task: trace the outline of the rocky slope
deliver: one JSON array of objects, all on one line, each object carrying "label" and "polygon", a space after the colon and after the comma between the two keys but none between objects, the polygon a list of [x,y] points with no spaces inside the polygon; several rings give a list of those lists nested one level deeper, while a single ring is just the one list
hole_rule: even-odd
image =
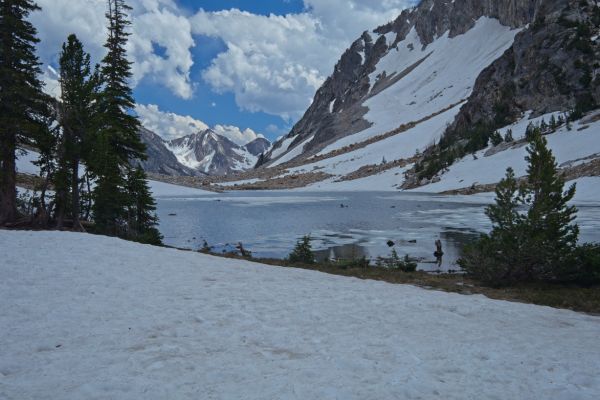
[{"label": "rocky slope", "polygon": [[149,173],[167,176],[175,176],[204,177],[208,175],[226,175],[247,170],[254,167],[259,156],[267,151],[271,147],[271,143],[266,139],[260,137],[242,146],[236,144],[227,138],[214,132],[210,129],[167,142],[150,130],[143,127],[140,131],[140,137],[146,146],[147,160],[137,162]]},{"label": "rocky slope", "polygon": [[[510,129],[519,141],[532,118],[538,124],[548,123],[550,118],[568,117],[577,123],[571,132],[564,124],[546,132],[557,147],[569,142],[569,152],[553,148],[559,155],[559,161],[567,163],[577,159],[592,160],[599,155],[594,143],[600,138],[597,122],[589,123],[583,120],[598,117],[594,112],[600,103],[600,2],[593,0],[424,0],[416,7],[405,11],[394,21],[362,35],[343,54],[331,75],[317,92],[310,107],[288,135],[277,142],[262,160],[261,169],[285,171],[275,178],[320,172],[326,177],[322,187],[368,188],[381,189],[378,185],[411,188],[445,180],[447,171],[453,163],[466,163],[475,168],[473,174],[456,179],[452,185],[477,183],[478,166],[488,169],[490,159],[501,178],[505,168],[520,159],[520,153],[509,145],[495,149],[496,155],[489,154],[492,133],[499,130],[504,136]],[[468,158],[480,156],[486,158],[469,162]],[[576,135],[570,133],[581,129],[585,134]]]},{"label": "rocky slope", "polygon": [[190,168],[180,163],[172,152],[168,149],[167,144],[162,138],[153,132],[145,128],[141,128],[140,135],[142,141],[146,146],[147,160],[138,161],[139,165],[147,172],[173,176],[194,176],[200,174],[195,170]]},{"label": "rocky slope", "polygon": [[423,0],[418,7],[404,11],[396,20],[371,32],[366,32],[350,46],[336,65],[333,73],[316,93],[314,100],[304,116],[284,139],[274,144],[273,151],[268,156],[275,160],[298,145],[302,145],[302,157],[316,152],[337,139],[369,128],[373,123],[364,117],[369,110],[365,102],[405,78],[411,79],[411,72],[419,66],[431,53],[425,52],[413,63],[391,75],[384,73],[377,75],[374,82],[369,75],[375,72],[379,63],[390,52],[400,50],[398,45],[406,39],[413,30],[418,35],[419,43],[403,44],[424,49],[442,35],[447,34],[448,38],[454,38],[470,30],[481,17],[495,18],[504,26],[512,28],[520,28],[533,21],[540,0],[459,0],[455,1]]},{"label": "rocky slope", "polygon": [[259,137],[247,144],[242,147],[251,154],[255,156],[259,156],[269,150],[271,146],[271,142],[265,138]]}]

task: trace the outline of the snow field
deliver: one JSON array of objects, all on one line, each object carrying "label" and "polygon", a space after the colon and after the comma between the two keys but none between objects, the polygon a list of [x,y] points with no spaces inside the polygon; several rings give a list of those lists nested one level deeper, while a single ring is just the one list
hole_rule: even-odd
[{"label": "snow field", "polygon": [[[525,158],[527,154],[526,150],[527,146],[525,145],[520,147],[499,152],[490,156],[483,156],[489,147],[476,153],[477,160],[472,155],[468,155],[451,166],[448,172],[442,174],[440,182],[430,184],[415,190],[423,192],[438,192],[467,187],[473,184],[483,184],[499,182],[505,175],[507,167],[512,167],[517,177],[525,176],[527,165]],[[569,132],[564,126],[556,132],[545,136],[552,151],[559,165],[591,156],[600,153],[600,121],[588,124],[586,129],[579,131],[582,126],[580,122],[575,124]],[[523,137],[527,125],[530,121],[525,118],[513,126],[515,139]]]},{"label": "snow field", "polygon": [[[449,39],[447,32],[424,49],[416,32],[413,28],[404,40],[400,42],[381,59],[376,69],[370,76],[370,81],[373,85],[382,74],[390,77],[401,73],[422,60],[420,64],[398,82],[369,99],[364,104],[370,109],[365,118],[374,123],[371,127],[359,133],[342,138],[320,152],[320,155],[392,130],[403,124],[418,120],[433,114],[468,97],[472,91],[475,80],[481,71],[502,55],[512,44],[516,35],[520,31],[503,26],[495,19],[483,17],[478,20],[473,28],[464,34]],[[412,147],[412,153],[418,147]],[[393,42],[388,39],[389,45]]]},{"label": "snow field", "polygon": [[175,399],[491,399],[597,399],[600,392],[597,370],[600,366],[600,318],[563,310],[432,291],[409,286],[332,276],[310,271],[274,267],[131,243],[107,237],[59,232],[0,232],[0,300],[4,306],[0,310],[0,398],[5,399]]}]

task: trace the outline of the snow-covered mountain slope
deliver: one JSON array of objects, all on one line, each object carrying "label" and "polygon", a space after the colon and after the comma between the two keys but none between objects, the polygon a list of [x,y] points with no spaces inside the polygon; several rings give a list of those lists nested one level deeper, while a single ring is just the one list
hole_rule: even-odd
[{"label": "snow-covered mountain slope", "polygon": [[0,361],[0,397],[8,399],[242,399],[426,399],[440,397],[447,399],[596,399],[600,389],[597,373],[600,363],[600,348],[597,344],[600,318],[564,310],[426,290],[414,287],[328,275],[310,271],[274,267],[131,243],[112,238],[73,233],[0,231],[0,303],[0,336],[3,340]]},{"label": "snow-covered mountain slope", "polygon": [[219,135],[210,128],[204,131],[168,142],[167,147],[175,156],[180,163],[191,169],[210,175],[228,175],[232,173],[247,170],[253,168],[258,160],[258,156],[267,150],[271,144],[265,139],[259,138],[243,146],[238,145],[224,136]]},{"label": "snow-covered mountain slope", "polygon": [[140,164],[145,171],[164,175],[177,176],[192,176],[199,175],[199,172],[180,163],[173,153],[168,149],[167,144],[159,135],[145,128],[141,128],[140,133],[140,137],[142,141],[146,146],[146,150],[147,160],[135,160],[134,163]]},{"label": "snow-covered mountain slope", "polygon": [[[415,167],[416,163],[436,162],[439,154],[449,148],[461,156],[486,148],[486,139],[480,140],[471,130],[483,127],[487,136],[496,130],[505,131],[513,122],[522,135],[529,119],[553,112],[583,116],[600,106],[600,67],[593,61],[600,56],[600,5],[599,1],[553,0],[506,0],[462,1],[423,0],[417,7],[404,11],[395,21],[364,34],[343,54],[333,73],[317,92],[309,109],[288,135],[276,142],[261,166],[264,171],[275,170],[278,175],[272,181],[291,176],[298,181],[302,175],[311,184],[310,174],[320,173],[320,181],[311,188],[368,187],[372,190],[419,186],[448,177],[440,168],[424,179]],[[586,153],[586,140],[574,137],[571,144],[579,149],[573,153]],[[478,171],[473,171],[473,181],[484,182],[487,175],[477,178]],[[565,163],[572,161],[564,152],[558,156]],[[599,127],[592,123],[588,130],[595,135]],[[497,177],[504,174],[503,167],[492,174]],[[260,186],[269,187],[268,182],[260,182]]]},{"label": "snow-covered mountain slope", "polygon": [[[364,164],[381,164],[381,154],[385,155],[389,161],[394,153],[404,157],[407,153],[396,153],[394,148],[401,148],[405,141],[423,145],[417,141],[429,132],[438,139],[446,126],[440,121],[432,120],[409,130],[405,133],[356,151],[316,163],[293,168],[292,172],[303,173],[318,168],[333,175],[333,178],[309,186],[303,190],[345,191],[368,190],[395,191],[400,189],[404,181],[404,174],[411,168],[412,164],[386,169],[379,173],[370,174],[354,180],[340,181],[340,177]],[[505,144],[495,147],[491,144],[486,148],[458,160],[445,171],[440,174],[434,182],[412,189],[412,191],[437,193],[470,188],[474,186],[497,183],[504,175],[507,167],[512,167],[518,177],[526,175],[526,144],[523,140],[528,123],[538,124],[543,120],[547,122],[553,114],[547,114],[530,120],[527,115],[518,121],[498,130],[504,136],[510,128],[515,139],[512,145]],[[591,115],[573,124],[570,131],[564,124],[554,132],[545,136],[558,164],[562,169],[567,170],[577,166],[589,168],[587,172],[569,175],[569,182],[577,182],[577,192],[576,200],[580,202],[598,202],[600,198],[600,132],[600,113]]]},{"label": "snow-covered mountain slope", "polygon": [[[473,28],[464,34],[451,38],[446,33],[424,48],[414,27],[404,40],[399,42],[379,61],[374,72],[369,75],[369,81],[374,83],[372,91],[377,92],[363,103],[369,110],[363,117],[371,124],[370,128],[336,141],[322,150],[321,155],[353,143],[357,143],[368,139],[375,135],[390,131],[401,125],[426,118],[454,104],[461,104],[470,94],[476,78],[480,72],[502,54],[512,43],[519,30],[503,26],[495,19],[484,17],[478,20]],[[377,85],[384,80],[394,80],[401,75],[405,75],[392,85],[381,91],[377,91]]]},{"label": "snow-covered mountain slope", "polygon": [[365,32],[342,56],[331,75],[317,92],[312,104],[303,117],[286,137],[275,144],[269,160],[275,161],[301,144],[301,151],[295,150],[300,159],[318,152],[328,145],[338,148],[343,145],[334,143],[350,135],[362,133],[349,141],[354,144],[358,140],[385,133],[404,124],[420,120],[468,98],[479,74],[511,46],[515,35],[534,18],[534,0],[460,1],[424,0],[414,9],[406,10],[394,21],[371,32]]}]

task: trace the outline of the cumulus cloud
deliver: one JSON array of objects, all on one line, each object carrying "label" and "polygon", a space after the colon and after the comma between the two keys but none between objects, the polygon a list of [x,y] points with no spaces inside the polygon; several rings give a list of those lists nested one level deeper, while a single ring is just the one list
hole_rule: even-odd
[{"label": "cumulus cloud", "polygon": [[281,16],[274,15],[264,16],[236,10],[212,12],[199,11],[191,20],[193,33],[223,39],[228,49],[216,57],[209,68],[204,71],[203,78],[218,92],[234,92],[238,106],[249,111],[262,111],[289,119],[299,118],[310,103],[315,92],[332,70],[335,63],[345,48],[365,30],[372,29],[394,18],[405,8],[416,1],[410,0],[305,0],[306,12]]},{"label": "cumulus cloud", "polygon": [[[133,85],[137,84],[142,78],[148,78],[169,89],[176,95],[185,99],[192,98],[193,86],[189,76],[189,71],[193,64],[191,49],[194,45],[190,24],[187,18],[181,15],[175,3],[171,0],[130,0],[130,4],[133,8],[131,18],[133,22],[131,30],[132,35],[128,44],[128,54],[133,63]],[[91,53],[95,62],[99,62],[105,54],[104,45],[107,33],[105,16],[106,8],[106,0],[37,0],[38,5],[42,7],[42,11],[33,13],[31,19],[38,30],[42,42],[37,48],[42,61],[48,64],[56,64],[62,44],[70,33],[75,33],[85,45],[87,51]],[[164,54],[157,54],[156,48],[164,48]]]},{"label": "cumulus cloud", "polygon": [[216,125],[213,129],[216,133],[229,139],[235,143],[242,146],[260,137],[265,137],[261,134],[257,134],[253,129],[248,128],[242,131],[240,128],[234,126],[228,125]]},{"label": "cumulus cloud", "polygon": [[[166,140],[170,140],[207,130],[209,126],[203,122],[190,116],[183,116],[170,112],[161,111],[157,105],[144,105],[138,104],[136,107],[136,112],[143,126],[159,135]],[[259,137],[263,137],[263,135],[257,133],[251,129],[242,130],[236,126],[224,125],[216,125],[212,129],[218,134],[228,138],[238,145],[244,145]]]},{"label": "cumulus cloud", "polygon": [[[133,62],[133,85],[146,79],[164,87],[183,99],[192,99],[195,86],[190,77],[190,71],[194,63],[191,50],[195,45],[194,35],[203,35],[221,39],[225,44],[227,49],[216,56],[202,74],[202,78],[218,93],[233,92],[238,107],[253,112],[261,111],[280,116],[288,122],[300,117],[312,100],[314,93],[331,72],[339,56],[362,31],[371,29],[396,17],[400,11],[419,0],[304,0],[304,11],[296,14],[263,16],[233,9],[214,12],[199,11],[193,15],[186,14],[174,0],[128,0],[132,8],[132,35],[128,44],[128,54]],[[77,34],[97,63],[105,54],[104,44],[107,31],[105,18],[106,0],[36,0],[44,11],[33,13],[31,19],[39,31],[42,42],[38,48],[42,61],[51,65],[56,64],[61,45],[70,33]]]},{"label": "cumulus cloud", "polygon": [[170,140],[203,131],[209,128],[205,123],[189,116],[183,116],[168,112],[161,111],[157,105],[144,105],[138,104],[136,107],[136,112],[142,125],[148,129],[154,132],[166,140]]}]

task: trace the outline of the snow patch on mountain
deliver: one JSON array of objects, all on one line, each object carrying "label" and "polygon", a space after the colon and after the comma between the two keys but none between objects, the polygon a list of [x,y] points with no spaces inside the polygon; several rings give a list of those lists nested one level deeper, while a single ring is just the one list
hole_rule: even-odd
[{"label": "snow patch on mountain", "polygon": [[488,66],[511,46],[519,29],[512,29],[502,25],[495,19],[483,17],[478,20],[473,28],[464,34],[449,39],[448,32],[424,48],[414,27],[409,33],[406,38],[390,49],[377,65],[375,71],[368,77],[372,83],[372,93],[377,87],[377,82],[403,77],[392,85],[365,101],[364,105],[369,109],[365,117],[373,126],[358,133],[339,139],[318,153],[324,154],[387,132],[407,123],[417,121],[465,99],[471,94],[475,80],[482,70]]}]

